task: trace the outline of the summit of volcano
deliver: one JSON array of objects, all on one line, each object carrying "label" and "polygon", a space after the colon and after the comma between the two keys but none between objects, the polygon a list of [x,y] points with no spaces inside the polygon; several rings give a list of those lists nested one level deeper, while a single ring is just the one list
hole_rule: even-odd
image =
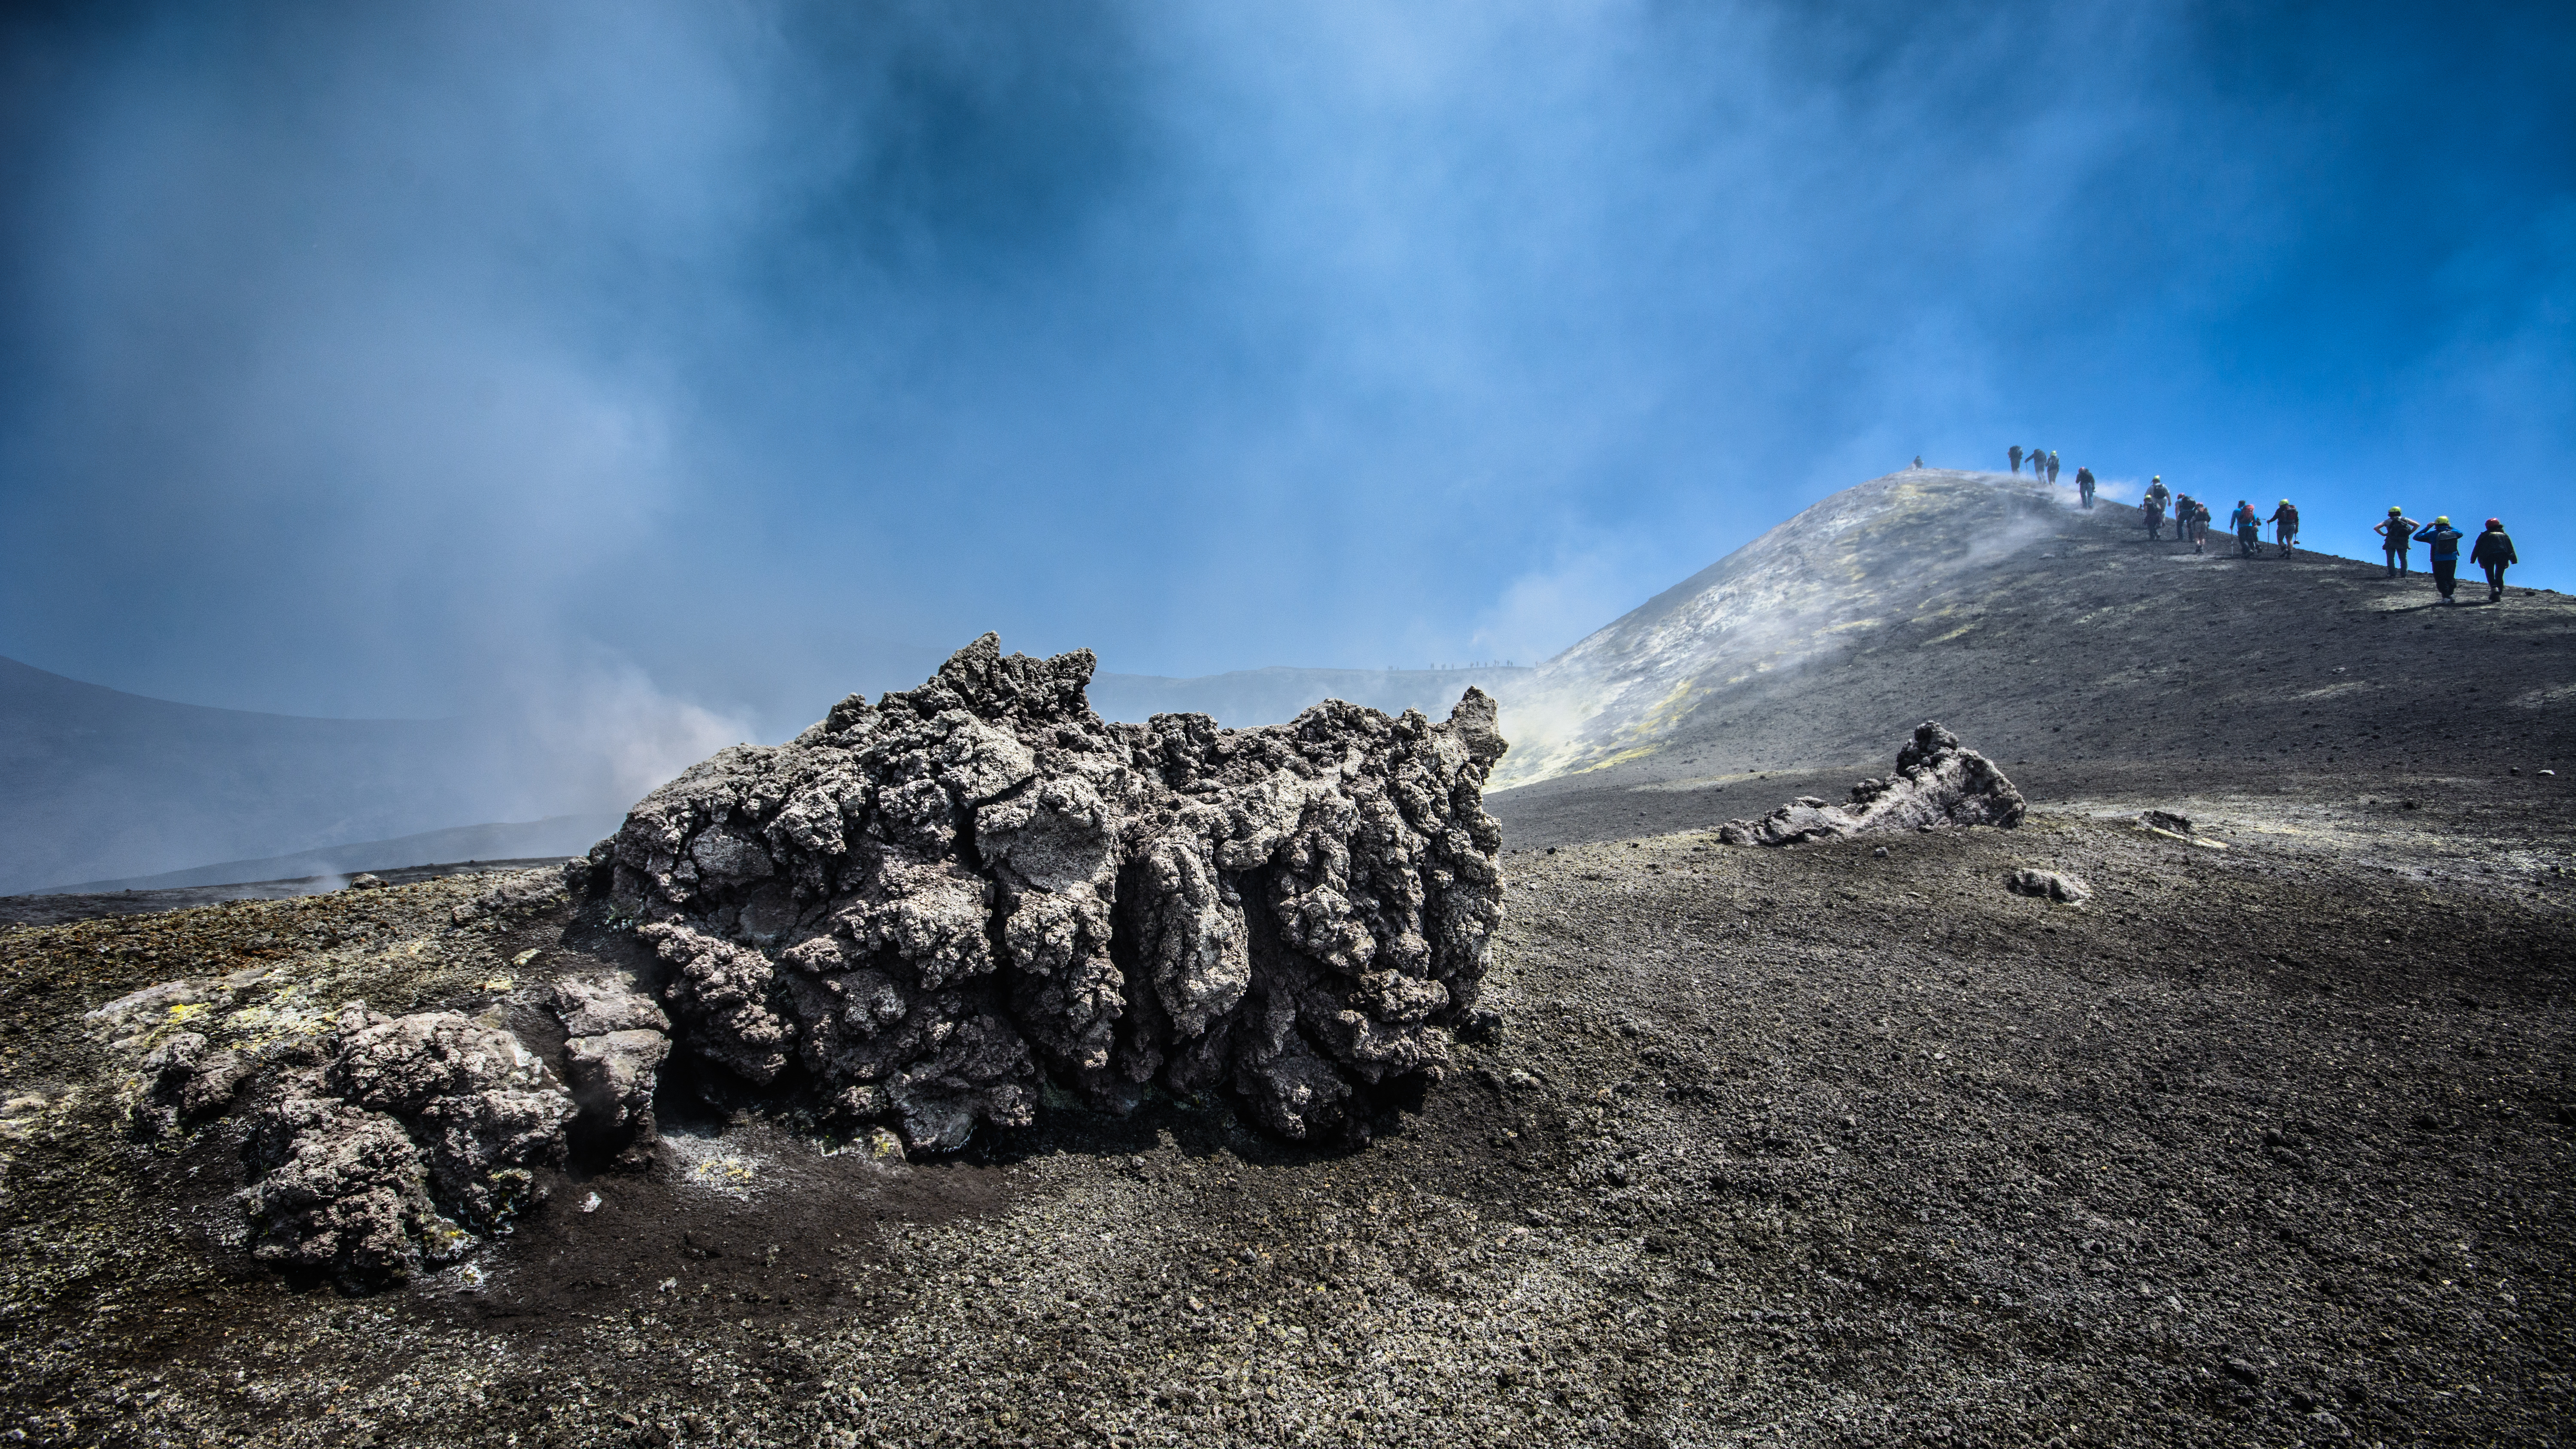
[{"label": "summit of volcano", "polygon": [[1496,774],[1496,809],[1554,839],[1574,813],[1606,816],[1586,834],[1737,809],[1759,797],[1755,776],[1846,779],[1871,772],[1914,724],[1932,717],[2043,788],[2411,770],[2482,773],[2576,762],[2576,600],[2516,586],[2490,606],[2482,586],[2462,584],[2460,607],[2444,608],[2423,571],[2392,579],[2384,565],[2300,549],[2285,560],[2268,541],[2249,559],[2216,533],[2201,553],[2172,535],[2150,539],[2138,508],[2105,500],[2083,510],[2071,490],[2005,474],[1907,469],[1831,495],[1586,637],[1499,695],[1512,751]]}]

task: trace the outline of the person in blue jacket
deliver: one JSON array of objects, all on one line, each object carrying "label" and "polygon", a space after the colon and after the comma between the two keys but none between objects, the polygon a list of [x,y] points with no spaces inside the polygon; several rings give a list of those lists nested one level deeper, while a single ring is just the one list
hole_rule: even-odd
[{"label": "person in blue jacket", "polygon": [[2430,563],[2442,605],[2453,604],[2460,539],[2465,535],[2450,526],[2448,516],[2436,516],[2434,522],[2413,535],[2416,541],[2430,544]]}]

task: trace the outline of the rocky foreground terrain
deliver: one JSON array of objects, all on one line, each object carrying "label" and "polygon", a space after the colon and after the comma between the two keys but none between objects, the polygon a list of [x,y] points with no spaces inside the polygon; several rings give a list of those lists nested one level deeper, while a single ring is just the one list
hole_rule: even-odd
[{"label": "rocky foreground terrain", "polygon": [[[2091,743],[2051,750],[2045,690],[2002,765],[2028,802],[2017,829],[1947,827],[1729,847],[1720,828],[1884,774],[1918,717],[1888,720],[1874,753],[1728,776],[1610,769],[1496,796],[1504,909],[1476,1000],[1500,1025],[1452,1045],[1448,1079],[1387,1100],[1367,1146],[1298,1144],[1261,1128],[1232,1095],[1156,1093],[1123,1117],[1054,1091],[1024,1127],[987,1127],[950,1155],[805,1114],[716,1113],[667,1073],[649,1166],[574,1155],[500,1235],[374,1293],[261,1263],[243,1221],[243,1146],[222,1131],[138,1132],[138,1014],[84,1015],[172,978],[232,981],[154,1029],[323,1034],[351,999],[387,1015],[451,1011],[569,1070],[557,984],[668,970],[611,898],[567,893],[560,870],[477,876],[0,931],[0,1433],[34,1444],[2552,1444],[2570,1438],[2576,1355],[2576,1082],[2570,1082],[2576,758],[2550,704],[2568,697],[2570,601],[2546,595],[2438,618],[2460,678],[2500,697],[2383,713],[2355,683],[2395,665],[2359,624],[2273,681],[2284,705],[2245,716],[2172,695],[2193,758],[2102,758]],[[2191,586],[2256,615],[2297,607],[2297,584],[2249,565]],[[1958,661],[1928,648],[1879,654],[1883,688]],[[2415,609],[2412,593],[2360,583],[2329,595],[2338,610]],[[2086,649],[2138,647],[2114,618]],[[2271,739],[2313,723],[2288,758]]]}]

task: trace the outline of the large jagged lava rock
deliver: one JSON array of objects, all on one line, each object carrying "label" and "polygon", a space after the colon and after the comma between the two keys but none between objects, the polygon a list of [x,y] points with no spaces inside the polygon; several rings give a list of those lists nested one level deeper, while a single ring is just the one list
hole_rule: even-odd
[{"label": "large jagged lava rock", "polygon": [[1978,825],[2016,827],[2027,809],[2020,792],[1989,759],[1964,747],[1955,735],[1935,721],[1919,725],[1900,751],[1895,772],[1884,779],[1865,779],[1854,786],[1847,804],[1834,807],[1814,798],[1803,798],[1757,820],[1732,820],[1720,828],[1719,838],[1725,844],[1774,846],[1849,834]]},{"label": "large jagged lava rock", "polygon": [[1143,725],[1105,723],[1085,702],[1094,656],[1004,657],[990,634],[953,656],[925,686],[871,703],[854,695],[787,746],[724,750],[644,800],[592,859],[613,866],[613,899],[674,971],[666,993],[679,1050],[774,1098],[802,1096],[852,1121],[892,1122],[917,1149],[954,1150],[979,1126],[1030,1122],[1045,1077],[1094,1107],[1123,1111],[1154,1087],[1185,1096],[1230,1087],[1266,1126],[1288,1136],[1364,1135],[1374,1088],[1447,1065],[1453,1030],[1471,1017],[1501,911],[1497,825],[1481,806],[1485,775],[1504,750],[1490,698],[1471,689],[1445,723],[1327,700],[1287,725],[1228,731],[1204,715],[1162,715]]}]

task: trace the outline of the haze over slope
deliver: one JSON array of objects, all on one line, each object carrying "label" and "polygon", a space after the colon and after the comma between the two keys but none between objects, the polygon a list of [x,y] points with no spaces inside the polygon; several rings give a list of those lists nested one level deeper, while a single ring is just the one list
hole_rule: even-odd
[{"label": "haze over slope", "polygon": [[[482,719],[348,720],[221,709],[133,695],[0,658],[0,895],[43,889],[199,886],[422,864],[435,860],[577,852],[609,831],[638,796],[739,733],[595,732],[576,719],[551,732]],[[1187,680],[1107,673],[1095,677],[1093,702],[1108,718],[1140,721],[1157,712],[1203,711],[1234,727],[1284,721],[1328,695],[1395,712],[1411,707],[1443,713],[1470,684],[1496,691],[1529,669],[1385,670],[1268,668]],[[907,677],[886,663],[861,668],[843,687],[870,692],[916,685],[946,654],[923,649],[919,670]],[[796,729],[825,712],[830,700],[817,700]]]},{"label": "haze over slope", "polygon": [[2352,763],[2453,749],[2465,757],[2511,726],[2528,754],[2569,753],[2568,714],[2576,692],[2576,621],[2564,596],[2516,589],[2503,607],[2487,608],[2482,585],[2463,585],[2464,608],[2436,609],[2429,579],[2385,580],[2381,565],[2319,555],[2242,560],[2222,534],[2198,557],[2184,544],[2147,541],[2134,508],[2105,502],[2089,513],[2073,508],[2071,491],[1995,474],[1906,470],[1831,496],[1545,663],[1522,693],[1502,695],[1504,732],[1514,742],[1496,783],[1559,790],[1696,779],[1805,766],[1883,764],[1908,726],[1937,716],[1996,758],[2186,760],[2219,754]]}]

